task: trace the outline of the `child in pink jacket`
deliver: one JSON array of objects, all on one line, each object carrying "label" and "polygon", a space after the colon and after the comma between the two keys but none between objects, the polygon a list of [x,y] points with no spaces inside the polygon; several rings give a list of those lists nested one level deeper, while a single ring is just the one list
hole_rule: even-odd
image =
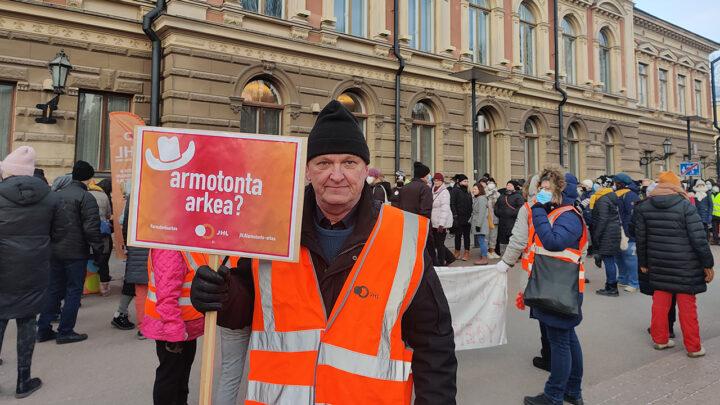
[{"label": "child in pink jacket", "polygon": [[141,325],[141,331],[147,338],[156,340],[156,352],[160,363],[156,370],[156,376],[153,391],[154,405],[163,405],[186,404],[189,392],[188,385],[192,365],[195,356],[197,343],[196,339],[202,335],[204,330],[204,317],[190,305],[190,284],[195,271],[188,267],[182,252],[169,250],[151,249],[148,266],[149,282],[145,310],[145,316]]}]

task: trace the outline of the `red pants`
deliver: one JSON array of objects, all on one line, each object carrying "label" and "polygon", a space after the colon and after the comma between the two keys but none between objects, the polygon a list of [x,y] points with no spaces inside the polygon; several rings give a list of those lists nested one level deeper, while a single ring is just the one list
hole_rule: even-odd
[{"label": "red pants", "polygon": [[[700,338],[695,295],[677,293],[676,296],[679,313],[680,324],[682,332],[685,347],[688,352],[697,352],[701,350],[701,342]],[[653,297],[651,328],[651,335],[654,342],[658,344],[667,344],[669,337],[668,313],[672,304],[672,293],[661,291],[655,291]]]}]

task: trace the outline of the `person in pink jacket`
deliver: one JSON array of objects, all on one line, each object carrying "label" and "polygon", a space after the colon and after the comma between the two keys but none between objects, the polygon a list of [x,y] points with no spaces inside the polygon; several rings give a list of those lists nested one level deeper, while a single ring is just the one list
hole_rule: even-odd
[{"label": "person in pink jacket", "polygon": [[182,252],[169,250],[151,249],[148,267],[149,282],[145,310],[145,316],[141,324],[141,331],[145,337],[156,340],[156,352],[160,363],[157,368],[153,391],[154,405],[183,405],[187,403],[189,378],[197,347],[196,339],[202,335],[204,330],[204,318],[199,312],[195,311],[190,302],[190,283],[194,275],[194,270],[188,266]]}]

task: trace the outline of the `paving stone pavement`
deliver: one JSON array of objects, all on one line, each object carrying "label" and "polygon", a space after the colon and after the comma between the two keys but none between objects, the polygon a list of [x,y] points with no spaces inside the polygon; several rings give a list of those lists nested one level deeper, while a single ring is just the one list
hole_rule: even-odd
[{"label": "paving stone pavement", "polygon": [[703,342],[707,355],[701,358],[688,358],[679,334],[675,347],[666,351],[673,352],[666,357],[584,389],[584,398],[586,403],[596,405],[631,404],[650,404],[654,405],[677,404],[720,404],[720,336]]}]

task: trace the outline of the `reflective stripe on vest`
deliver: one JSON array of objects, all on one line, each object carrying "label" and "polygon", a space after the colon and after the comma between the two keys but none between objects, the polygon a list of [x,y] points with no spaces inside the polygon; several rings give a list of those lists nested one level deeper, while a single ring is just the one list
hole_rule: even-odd
[{"label": "reflective stripe on vest", "polygon": [[329,317],[325,313],[325,308],[310,254],[306,248],[302,248],[300,263],[253,261],[254,280],[256,284],[255,313],[249,347],[249,385],[246,404],[344,404],[365,403],[410,404],[412,389],[411,368],[412,351],[406,348],[401,335],[402,316],[412,300],[423,274],[423,255],[429,227],[427,219],[384,205],[373,230],[348,277]]},{"label": "reflective stripe on vest", "polygon": [[[183,321],[188,321],[198,319],[204,316],[193,308],[190,298],[190,289],[197,265],[198,261],[202,259],[202,255],[196,253],[180,252],[182,255],[187,268],[181,288],[181,293],[178,302],[181,312],[181,317]],[[154,319],[161,319],[160,315],[157,311],[157,297],[156,280],[152,263],[152,254],[148,258],[148,287],[147,298],[145,302],[145,314]],[[195,258],[191,255],[197,255]]]},{"label": "reflective stripe on vest", "polygon": [[720,217],[720,193],[716,193],[712,198],[713,204],[713,213],[712,215],[716,217]]}]

